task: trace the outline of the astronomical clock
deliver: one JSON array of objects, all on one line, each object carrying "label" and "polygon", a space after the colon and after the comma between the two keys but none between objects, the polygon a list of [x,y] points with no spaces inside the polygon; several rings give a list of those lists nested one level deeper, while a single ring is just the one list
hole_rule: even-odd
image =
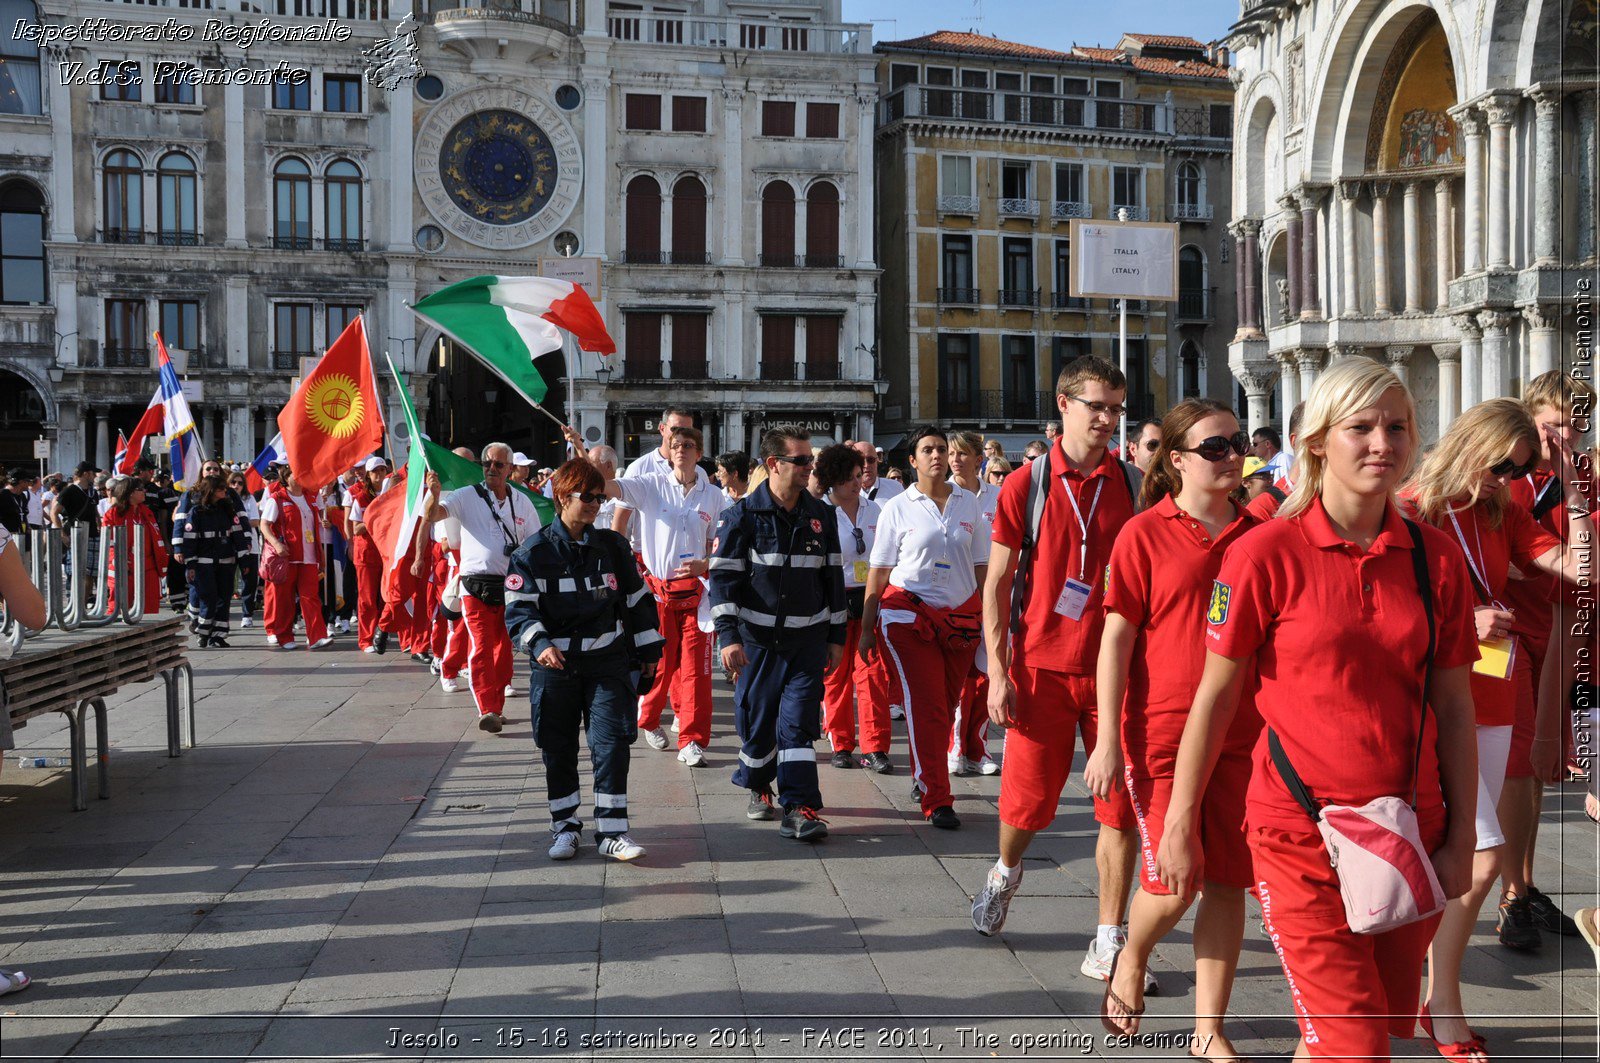
[{"label": "astronomical clock", "polygon": [[416,142],[414,166],[419,195],[434,219],[458,237],[482,247],[505,251],[525,247],[551,236],[572,213],[582,186],[582,155],[577,137],[562,114],[532,94],[513,88],[496,86],[467,90],[441,100],[423,119]]}]

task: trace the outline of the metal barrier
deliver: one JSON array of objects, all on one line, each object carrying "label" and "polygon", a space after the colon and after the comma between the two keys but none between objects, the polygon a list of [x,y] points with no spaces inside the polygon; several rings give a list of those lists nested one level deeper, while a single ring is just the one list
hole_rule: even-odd
[{"label": "metal barrier", "polygon": [[[91,550],[90,526],[80,523],[65,531],[56,528],[32,529],[27,536],[15,539],[32,583],[38,588],[46,605],[46,628],[53,626],[65,631],[102,627],[115,622],[138,624],[145,616],[146,569],[143,561],[146,542],[145,529],[140,525],[103,528],[96,547]],[[25,638],[39,633],[17,623],[0,611],[0,641],[9,642],[13,652],[21,647]]]}]

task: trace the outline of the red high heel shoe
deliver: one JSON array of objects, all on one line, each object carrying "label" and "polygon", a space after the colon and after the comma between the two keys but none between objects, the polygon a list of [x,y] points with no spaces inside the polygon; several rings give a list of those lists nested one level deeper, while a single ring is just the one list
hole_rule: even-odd
[{"label": "red high heel shoe", "polygon": [[1419,1010],[1418,1019],[1426,1035],[1434,1044],[1441,1057],[1454,1063],[1488,1063],[1489,1058],[1484,1037],[1469,1029],[1469,1037],[1467,1041],[1449,1043],[1441,1042],[1434,1036],[1432,1019],[1428,1004],[1424,1003]]}]

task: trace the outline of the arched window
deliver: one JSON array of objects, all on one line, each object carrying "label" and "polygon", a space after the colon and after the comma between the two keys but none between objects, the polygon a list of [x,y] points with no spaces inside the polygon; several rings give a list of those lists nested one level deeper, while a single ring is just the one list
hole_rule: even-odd
[{"label": "arched window", "polygon": [[1206,319],[1208,315],[1204,257],[1197,247],[1189,245],[1180,249],[1179,264],[1179,318]]},{"label": "arched window", "polygon": [[1180,351],[1180,399],[1200,397],[1202,393],[1200,370],[1200,351],[1192,340],[1186,340]]},{"label": "arched window", "polygon": [[274,171],[274,245],[279,248],[305,250],[311,248],[311,171],[306,163],[296,158],[286,158],[279,163]]},{"label": "arched window", "polygon": [[12,180],[0,185],[0,303],[9,304],[46,303],[45,262],[43,243],[43,222],[44,200],[39,190],[26,180]]},{"label": "arched window", "polygon": [[707,251],[707,196],[705,187],[699,179],[693,176],[683,176],[675,183],[672,190],[671,259],[673,263],[702,265],[710,263]]},{"label": "arched window", "polygon": [[340,159],[330,164],[325,172],[324,186],[325,190],[326,244],[327,250],[360,251],[363,246],[363,212],[361,178],[360,171],[351,161]]},{"label": "arched window", "polygon": [[791,267],[795,266],[795,196],[792,187],[784,180],[775,180],[764,188],[762,194],[762,241],[761,264],[765,266]]},{"label": "arched window", "polygon": [[831,182],[819,181],[812,185],[807,194],[807,248],[805,263],[808,267],[837,268],[843,265],[840,250],[839,228],[840,198],[837,188]]},{"label": "arched window", "polygon": [[125,149],[116,149],[106,157],[103,169],[104,210],[103,241],[109,243],[143,243],[142,186],[142,162],[136,154]]},{"label": "arched window", "polygon": [[1176,202],[1185,212],[1179,216],[1193,216],[1202,203],[1202,176],[1199,166],[1192,162],[1184,162],[1177,171]]},{"label": "arched window", "polygon": [[625,198],[624,262],[632,263],[659,263],[661,259],[661,232],[662,198],[660,185],[654,178],[647,175],[638,175],[627,184]]},{"label": "arched window", "polygon": [[157,166],[158,188],[158,242],[165,245],[190,246],[198,244],[196,210],[196,166],[189,157],[179,152],[172,152],[162,157]]},{"label": "arched window", "polygon": [[36,26],[38,21],[35,4],[29,0],[0,0],[0,26],[12,28],[0,34],[0,114],[42,115],[42,87],[38,46],[27,38],[27,32],[17,35],[14,31],[19,25]]}]

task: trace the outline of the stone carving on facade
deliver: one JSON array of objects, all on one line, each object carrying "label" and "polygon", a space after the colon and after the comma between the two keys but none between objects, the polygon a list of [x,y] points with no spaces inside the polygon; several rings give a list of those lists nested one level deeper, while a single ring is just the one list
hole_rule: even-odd
[{"label": "stone carving on facade", "polygon": [[1519,309],[1529,329],[1534,330],[1547,330],[1556,328],[1560,319],[1560,307],[1537,304],[1529,304]]},{"label": "stone carving on facade", "polygon": [[1502,333],[1507,330],[1515,319],[1515,315],[1509,312],[1494,310],[1485,310],[1477,313],[1477,322],[1482,331],[1486,333]]},{"label": "stone carving on facade", "polygon": [[1477,342],[1481,337],[1481,330],[1477,318],[1471,313],[1452,315],[1452,320],[1467,342]]},{"label": "stone carving on facade", "polygon": [[1290,281],[1284,278],[1280,278],[1275,281],[1279,312],[1278,323],[1283,324],[1291,321],[1290,304]]}]

